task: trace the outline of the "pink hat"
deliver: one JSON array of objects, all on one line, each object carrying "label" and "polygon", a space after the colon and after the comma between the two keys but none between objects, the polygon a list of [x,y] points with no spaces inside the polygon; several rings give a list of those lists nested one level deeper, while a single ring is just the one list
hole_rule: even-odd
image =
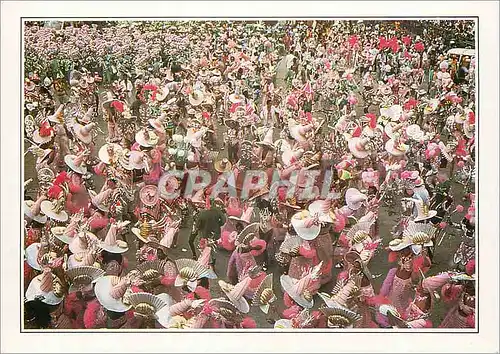
[{"label": "pink hat", "polygon": [[104,250],[110,253],[120,254],[128,251],[128,246],[126,242],[121,240],[117,240],[117,233],[129,222],[125,222],[122,224],[112,224],[109,229],[106,236],[105,240],[100,245]]},{"label": "pink hat", "polygon": [[87,170],[86,166],[84,165],[83,164],[87,158],[89,152],[85,151],[81,151],[78,155],[66,155],[64,158],[66,164],[75,172],[79,174],[86,174]]},{"label": "pink hat", "polygon": [[284,291],[298,304],[303,307],[308,309],[313,307],[314,302],[313,301],[312,294],[310,294],[308,289],[311,284],[313,280],[313,275],[310,273],[300,279],[296,280],[288,275],[282,275],[280,278],[280,282]]},{"label": "pink hat", "polygon": [[348,207],[352,210],[357,210],[362,206],[363,202],[367,200],[367,196],[366,195],[361,193],[358,189],[354,188],[349,188],[346,192],[345,197],[346,203]]},{"label": "pink hat", "polygon": [[306,134],[309,132],[313,131],[314,127],[311,123],[307,125],[299,125],[295,126],[290,129],[290,134],[296,141],[301,142],[307,141]]},{"label": "pink hat", "polygon": [[97,235],[96,237],[93,233],[86,231],[85,232],[81,232],[75,237],[73,239],[69,245],[69,248],[72,253],[75,254],[88,251],[91,247],[92,243],[96,243],[98,240]]},{"label": "pink hat", "polygon": [[48,120],[52,122],[59,123],[59,124],[64,123],[64,116],[63,112],[64,106],[65,105],[61,104],[53,115],[47,117]]},{"label": "pink hat", "polygon": [[251,282],[251,278],[247,276],[241,281],[234,286],[219,279],[219,285],[222,290],[228,298],[235,306],[240,312],[244,313],[248,313],[250,309],[249,305],[246,299],[243,297],[247,290]]},{"label": "pink hat", "polygon": [[90,190],[89,193],[91,197],[92,204],[101,210],[105,212],[109,212],[109,200],[114,190],[110,189],[105,189],[107,190],[102,191],[98,194]]},{"label": "pink hat", "polygon": [[349,149],[352,154],[356,157],[359,158],[363,158],[367,157],[370,153],[370,151],[366,150],[366,147],[370,140],[368,138],[354,137],[350,139],[349,138],[348,145]]},{"label": "pink hat", "polygon": [[45,223],[47,219],[47,217],[46,216],[41,214],[41,203],[46,200],[46,197],[42,195],[34,202],[30,200],[26,201],[25,200],[23,204],[24,208],[24,213],[27,217],[40,223]]},{"label": "pink hat", "polygon": [[230,219],[240,221],[248,225],[249,223],[250,225],[250,221],[253,214],[254,208],[252,207],[247,207],[242,213],[240,217],[230,216],[229,217]]},{"label": "pink hat", "polygon": [[101,277],[96,281],[94,290],[99,303],[107,310],[115,312],[127,312],[132,306],[124,303],[123,298],[130,284],[130,280],[126,277],[122,278],[108,275],[108,276]]},{"label": "pink hat", "polygon": [[73,128],[74,132],[78,139],[80,139],[83,143],[88,144],[92,143],[92,138],[91,131],[95,128],[96,124],[94,122],[90,122],[92,123],[89,123],[84,126],[78,123],[74,123]]},{"label": "pink hat", "polygon": [[257,142],[257,144],[262,145],[269,147],[273,149],[275,148],[273,141],[273,135],[274,129],[272,128],[270,128],[265,135],[263,140],[259,142]]},{"label": "pink hat", "polygon": [[32,301],[37,298],[41,297],[43,302],[50,305],[56,305],[60,303],[63,299],[62,295],[54,293],[54,281],[56,278],[53,273],[51,269],[47,267],[43,269],[43,273],[32,279],[29,285],[25,295],[27,301]]}]

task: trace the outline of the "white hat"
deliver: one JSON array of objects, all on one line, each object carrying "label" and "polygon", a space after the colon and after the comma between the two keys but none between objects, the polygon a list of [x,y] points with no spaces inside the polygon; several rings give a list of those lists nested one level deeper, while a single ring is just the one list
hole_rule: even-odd
[{"label": "white hat", "polygon": [[99,150],[98,155],[100,160],[106,164],[110,164],[112,159],[115,164],[121,157],[121,155],[123,150],[121,146],[117,144],[113,143],[105,143]]},{"label": "white hat", "polygon": [[128,224],[129,220],[121,223],[111,225],[107,233],[106,237],[104,241],[100,243],[100,247],[104,250],[110,253],[119,254],[124,253],[128,251],[128,246],[126,242],[122,240],[117,240],[117,235],[118,231]]},{"label": "white hat", "polygon": [[42,266],[39,264],[38,259],[39,252],[41,245],[40,243],[32,243],[32,244],[28,246],[25,250],[25,254],[26,260],[29,266],[34,269],[38,271],[42,271]]},{"label": "white hat", "polygon": [[159,138],[156,133],[153,132],[148,130],[142,129],[136,133],[135,138],[138,144],[144,147],[151,147],[155,146],[158,142]]},{"label": "white hat", "polygon": [[63,301],[63,296],[59,297],[54,293],[54,284],[55,276],[50,268],[45,268],[41,274],[32,279],[29,285],[25,295],[27,301],[32,301],[38,298],[41,298],[41,301],[49,305],[57,305]]},{"label": "white hat", "polygon": [[358,189],[354,188],[350,188],[346,191],[345,196],[345,200],[348,207],[352,210],[358,210],[367,199],[367,196],[359,191]]},{"label": "white hat", "polygon": [[47,216],[42,214],[41,208],[41,204],[45,199],[46,198],[42,196],[40,197],[39,197],[37,201],[28,200],[24,201],[23,205],[24,209],[24,213],[28,218],[40,223],[44,224],[47,220]]},{"label": "white hat", "polygon": [[204,101],[205,97],[204,93],[200,90],[193,90],[193,91],[189,96],[189,103],[193,106],[197,106],[201,104]]},{"label": "white hat", "polygon": [[100,304],[106,309],[115,312],[127,312],[132,306],[124,303],[124,297],[130,284],[129,278],[121,278],[114,276],[102,276],[96,282],[94,292]]},{"label": "white hat", "polygon": [[235,285],[230,284],[220,279],[218,283],[222,290],[231,302],[240,312],[245,313],[249,313],[250,307],[245,297],[244,296],[247,291],[251,281],[251,278],[248,276]]},{"label": "white hat", "polygon": [[401,156],[405,154],[408,150],[408,145],[405,144],[400,142],[393,139],[391,139],[386,142],[385,147],[386,151],[395,156]]},{"label": "white hat", "polygon": [[64,222],[68,219],[68,214],[63,210],[64,204],[64,203],[58,200],[50,201],[46,200],[41,203],[40,208],[42,212],[50,218],[57,221]]},{"label": "white hat", "polygon": [[298,236],[305,240],[313,240],[319,235],[321,228],[319,224],[319,219],[314,216],[307,210],[303,210],[293,215],[291,219],[291,223]]},{"label": "white hat", "polygon": [[52,122],[60,124],[64,123],[64,113],[63,115],[64,106],[65,105],[61,104],[53,115],[48,116],[47,119]]},{"label": "white hat", "polygon": [[95,128],[96,124],[96,123],[92,122],[85,125],[82,125],[76,122],[73,126],[73,130],[77,138],[86,144],[90,144],[92,141],[92,136],[91,131]]},{"label": "white hat", "polygon": [[348,144],[348,146],[350,151],[355,157],[360,158],[366,158],[370,153],[370,151],[366,149],[367,144],[371,141],[367,138],[356,137],[349,139]]},{"label": "white hat", "polygon": [[64,158],[65,163],[75,172],[82,175],[87,173],[87,168],[85,164],[85,161],[88,155],[87,151],[83,151],[76,155],[66,155]]}]

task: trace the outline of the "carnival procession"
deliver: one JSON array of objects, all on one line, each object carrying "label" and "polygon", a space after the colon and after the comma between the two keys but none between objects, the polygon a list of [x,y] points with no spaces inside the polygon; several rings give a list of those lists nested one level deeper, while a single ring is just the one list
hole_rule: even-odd
[{"label": "carnival procession", "polygon": [[53,21],[23,22],[24,235],[23,316],[24,329],[87,330],[156,330],[249,329],[295,330],[476,328],[475,136],[476,112],[476,69],[475,22],[471,20],[331,20]]}]

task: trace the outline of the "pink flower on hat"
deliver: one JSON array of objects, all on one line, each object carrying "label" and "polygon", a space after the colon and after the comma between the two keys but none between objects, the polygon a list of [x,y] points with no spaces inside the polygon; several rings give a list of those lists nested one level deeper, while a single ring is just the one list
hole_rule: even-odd
[{"label": "pink flower on hat", "polygon": [[418,42],[414,44],[414,49],[419,52],[423,52],[425,48],[422,42]]},{"label": "pink flower on hat", "polygon": [[448,225],[447,223],[443,221],[444,222],[440,222],[439,225],[439,226],[441,229],[445,229]]},{"label": "pink flower on hat", "polygon": [[402,41],[405,46],[409,46],[411,44],[412,40],[410,36],[404,36],[403,38],[402,36]]},{"label": "pink flower on hat", "polygon": [[459,204],[459,205],[456,206],[455,210],[460,213],[464,211],[464,206]]}]

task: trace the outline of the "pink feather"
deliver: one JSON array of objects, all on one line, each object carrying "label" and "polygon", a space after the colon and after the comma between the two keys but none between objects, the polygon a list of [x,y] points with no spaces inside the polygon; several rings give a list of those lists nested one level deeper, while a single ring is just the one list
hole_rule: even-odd
[{"label": "pink feather", "polygon": [[253,247],[260,247],[260,249],[250,251],[250,254],[255,257],[261,255],[266,249],[266,244],[267,244],[265,240],[255,238],[250,242],[250,246]]},{"label": "pink feather", "polygon": [[300,308],[298,305],[294,305],[288,308],[283,311],[283,317],[287,319],[291,319],[295,317],[299,314],[300,310]]},{"label": "pink feather", "polygon": [[244,328],[248,328],[246,329],[252,328],[256,328],[257,326],[256,322],[250,317],[246,317],[241,323],[241,327]]}]

